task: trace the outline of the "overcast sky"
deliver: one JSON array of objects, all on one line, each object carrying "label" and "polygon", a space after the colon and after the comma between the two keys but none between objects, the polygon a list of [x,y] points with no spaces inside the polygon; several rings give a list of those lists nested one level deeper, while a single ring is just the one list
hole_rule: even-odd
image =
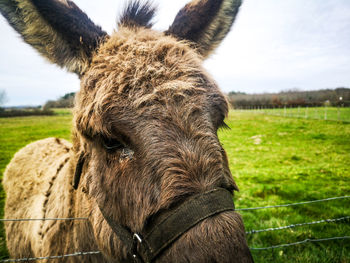
[{"label": "overcast sky", "polygon": [[[224,92],[235,91],[252,92],[274,92],[294,88],[298,88],[303,90],[312,89],[334,88],[341,86],[350,87],[350,0],[245,0],[242,6],[236,22],[228,36],[212,57],[206,61],[204,65],[217,81]],[[4,18],[0,17],[0,30],[1,34],[0,49],[0,90],[5,90],[8,98],[6,105],[39,105],[50,99],[55,99],[68,92],[77,91],[79,87],[79,81],[76,76],[48,63],[36,53],[34,49],[23,43],[13,29],[6,23]],[[89,15],[91,19],[101,26],[110,34],[115,27],[116,19],[127,0],[75,0],[76,4]],[[156,20],[155,29],[164,30],[170,25],[178,11],[189,0],[153,0],[158,3],[159,11]]]}]

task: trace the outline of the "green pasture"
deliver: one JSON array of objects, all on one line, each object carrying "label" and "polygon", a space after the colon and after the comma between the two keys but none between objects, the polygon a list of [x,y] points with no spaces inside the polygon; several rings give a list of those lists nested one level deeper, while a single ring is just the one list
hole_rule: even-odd
[{"label": "green pasture", "polygon": [[[288,118],[259,114],[249,111],[231,111],[226,121],[231,129],[220,130],[219,137],[228,155],[233,176],[240,189],[235,196],[235,204],[237,208],[253,207],[288,203],[320,199],[338,196],[350,195],[350,124],[334,121],[314,120],[298,118]],[[0,170],[1,174],[15,152],[28,143],[43,138],[53,136],[70,139],[71,115],[69,111],[61,110],[58,115],[46,117],[0,118]],[[247,231],[288,225],[298,223],[350,216],[350,199],[345,199],[299,206],[241,212]],[[337,262],[341,263],[350,262],[350,240],[339,240],[316,243],[311,243],[280,249],[252,252],[256,262]],[[249,247],[264,247],[310,239],[316,239],[350,235],[350,220],[336,223],[328,223],[270,232],[248,235]],[[0,258],[7,258],[3,230],[0,241]],[[1,198],[1,217],[3,214],[4,193],[0,188]]]},{"label": "green pasture", "polygon": [[[330,121],[299,119],[257,114],[250,111],[237,112],[231,110],[227,123],[232,129],[222,130],[219,135],[222,143],[228,154],[232,173],[241,191],[236,194],[235,202],[237,207],[251,207],[273,205],[320,199],[337,196],[350,195],[350,125],[338,122]],[[245,222],[246,230],[285,226],[291,224],[350,216],[350,199],[341,200],[300,206],[241,212]],[[349,240],[299,245],[287,248],[264,251],[252,251],[256,262],[350,262],[350,244]],[[294,242],[309,239],[316,239],[350,235],[350,221],[337,223],[322,224],[285,230],[248,235],[248,242],[251,247],[263,247]]]}]

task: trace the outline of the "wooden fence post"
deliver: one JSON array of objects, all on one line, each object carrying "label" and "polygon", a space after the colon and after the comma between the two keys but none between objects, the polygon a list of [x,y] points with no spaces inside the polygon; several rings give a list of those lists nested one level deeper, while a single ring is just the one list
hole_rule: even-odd
[{"label": "wooden fence post", "polygon": [[305,111],[305,119],[309,118],[308,117],[308,106],[306,106]]},{"label": "wooden fence post", "polygon": [[340,121],[340,110],[338,105],[337,110],[337,120]]}]

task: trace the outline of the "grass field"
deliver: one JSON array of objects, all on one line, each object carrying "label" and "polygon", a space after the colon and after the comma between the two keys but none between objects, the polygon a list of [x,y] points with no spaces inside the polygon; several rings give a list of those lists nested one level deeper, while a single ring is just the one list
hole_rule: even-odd
[{"label": "grass field", "polygon": [[[229,156],[231,170],[241,190],[236,196],[236,207],[250,207],[271,205],[319,199],[350,194],[350,125],[330,121],[308,120],[293,118],[286,118],[256,114],[248,111],[240,112],[235,111],[230,113],[227,123],[232,130],[223,130],[220,134],[221,141]],[[336,218],[350,215],[350,203],[348,199],[336,201],[293,207],[242,212],[247,230],[283,226],[297,223],[313,221],[321,219]],[[350,244],[349,240],[300,245],[283,249],[265,251],[252,251],[256,262],[350,262]],[[310,238],[324,238],[350,235],[350,221],[345,222],[324,224],[307,227],[301,227],[289,230],[262,233],[247,236],[250,247],[261,247],[294,242]]]},{"label": "grass field", "polygon": [[[345,195],[350,195],[350,124],[338,122],[279,117],[257,114],[247,111],[231,111],[226,123],[232,128],[219,131],[219,135],[222,143],[228,154],[232,173],[240,189],[235,198],[235,204],[237,208],[262,206],[312,200]],[[2,175],[6,165],[17,150],[32,141],[51,136],[55,136],[70,139],[71,114],[66,111],[60,111],[59,116],[43,117],[32,117],[5,119],[0,119],[0,171]],[[278,208],[241,212],[245,222],[246,230],[267,228],[331,218],[336,218],[350,215],[350,203],[349,199],[284,208]],[[341,240],[299,245],[286,248],[263,251],[251,251],[256,262],[330,262],[341,263],[350,262],[350,240]],[[350,235],[350,221],[336,223],[329,223],[278,231],[248,235],[248,242],[251,247],[263,247],[308,239]],[[0,254],[6,258],[3,231],[0,242]],[[4,193],[1,188],[1,207],[0,212],[2,217]]]}]

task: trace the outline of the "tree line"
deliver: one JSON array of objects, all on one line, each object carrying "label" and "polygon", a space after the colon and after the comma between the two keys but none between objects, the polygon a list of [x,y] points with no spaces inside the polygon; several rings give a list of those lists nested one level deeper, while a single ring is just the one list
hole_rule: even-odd
[{"label": "tree line", "polygon": [[74,102],[75,92],[70,92],[72,93],[68,93],[61,97],[56,100],[50,100],[45,103],[43,107],[44,109],[57,108],[71,108],[74,106]]},{"label": "tree line", "polygon": [[234,108],[247,108],[254,107],[275,108],[287,106],[288,107],[293,107],[304,106],[315,107],[327,105],[328,106],[341,106],[350,107],[350,88],[340,87],[335,89],[329,89],[310,91],[304,91],[294,90],[284,91],[277,93],[249,94],[244,93],[240,92],[229,92],[228,97],[229,101]]},{"label": "tree line", "polygon": [[[236,108],[265,107],[263,108],[275,108],[287,106],[288,107],[299,107],[297,106],[306,107],[317,107],[326,105],[329,106],[341,106],[350,107],[350,88],[340,87],[335,89],[329,89],[310,91],[290,90],[277,93],[248,94],[241,92],[229,92],[228,99],[232,106]],[[56,100],[50,100],[46,102],[43,108],[45,109],[56,108],[69,108],[73,107],[74,103],[75,91],[64,95]]]}]

